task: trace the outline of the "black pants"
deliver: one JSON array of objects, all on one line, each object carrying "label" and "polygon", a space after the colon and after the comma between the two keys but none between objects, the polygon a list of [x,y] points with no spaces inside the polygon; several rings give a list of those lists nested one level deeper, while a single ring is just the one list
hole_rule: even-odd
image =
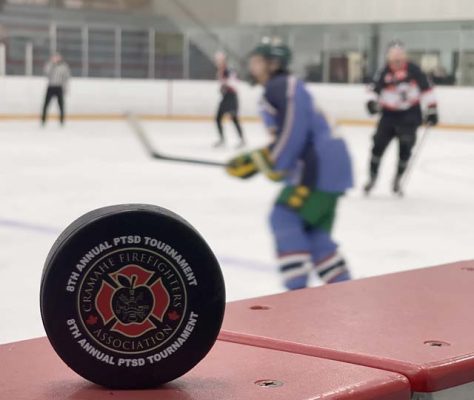
[{"label": "black pants", "polygon": [[387,147],[394,138],[398,138],[399,150],[399,159],[398,163],[397,176],[401,177],[405,171],[412,153],[412,150],[416,142],[416,133],[419,125],[411,124],[398,124],[394,121],[388,120],[382,118],[379,123],[377,130],[373,138],[373,143],[371,160],[370,165],[370,172],[372,179],[377,176],[381,159]]},{"label": "black pants", "polygon": [[55,97],[57,100],[60,112],[60,118],[61,124],[64,124],[64,116],[65,118],[64,109],[64,101],[63,88],[60,86],[48,86],[44,102],[42,113],[42,123],[45,124],[47,117],[47,110],[52,99]]},{"label": "black pants", "polygon": [[243,134],[238,115],[238,99],[236,93],[229,91],[224,93],[218,108],[216,116],[216,122],[220,139],[224,141],[224,136],[222,122],[223,117],[227,114],[230,115],[235,126],[240,139],[243,140]]}]

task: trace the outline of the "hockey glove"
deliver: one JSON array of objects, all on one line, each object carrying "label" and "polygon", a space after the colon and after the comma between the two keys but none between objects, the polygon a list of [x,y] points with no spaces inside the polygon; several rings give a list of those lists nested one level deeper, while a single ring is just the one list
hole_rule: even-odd
[{"label": "hockey glove", "polygon": [[268,148],[264,148],[259,150],[253,151],[251,154],[252,159],[259,171],[263,173],[266,177],[273,181],[280,181],[284,179],[284,174],[280,172],[275,171],[273,163],[270,156],[270,152]]},{"label": "hockey glove", "polygon": [[426,112],[425,119],[425,123],[429,125],[434,126],[438,124],[439,120],[438,116],[437,107],[435,106],[429,106]]},{"label": "hockey glove", "polygon": [[273,170],[273,163],[270,158],[269,150],[266,147],[252,152],[243,154],[229,161],[226,168],[227,174],[243,179],[247,179],[259,172],[261,172],[270,179],[274,181],[279,181],[283,179],[284,175]]},{"label": "hockey glove", "polygon": [[226,171],[229,175],[243,179],[247,179],[253,176],[259,172],[256,166],[251,157],[251,153],[244,153],[232,159],[228,162],[226,167]]},{"label": "hockey glove", "polygon": [[369,100],[366,105],[368,110],[369,114],[374,115],[380,112],[380,107],[377,101],[373,100]]}]

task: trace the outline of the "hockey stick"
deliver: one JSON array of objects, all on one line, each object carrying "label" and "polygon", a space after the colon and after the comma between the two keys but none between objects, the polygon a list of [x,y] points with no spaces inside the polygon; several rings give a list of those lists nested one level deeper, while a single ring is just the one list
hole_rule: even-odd
[{"label": "hockey stick", "polygon": [[428,136],[431,131],[432,124],[427,123],[423,131],[423,134],[409,163],[405,172],[405,174],[401,183],[401,192],[403,193],[406,187],[412,172],[414,165],[419,157],[422,148]]},{"label": "hockey stick", "polygon": [[135,134],[151,158],[158,160],[178,162],[199,165],[220,167],[224,167],[227,165],[226,163],[208,160],[180,157],[166,155],[157,151],[154,149],[137,117],[133,114],[127,114],[126,117],[129,124]]}]

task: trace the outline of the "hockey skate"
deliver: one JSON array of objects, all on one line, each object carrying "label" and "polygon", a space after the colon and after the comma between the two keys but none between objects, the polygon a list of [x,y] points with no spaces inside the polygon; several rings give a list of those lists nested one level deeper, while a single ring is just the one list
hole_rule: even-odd
[{"label": "hockey skate", "polygon": [[219,140],[215,143],[213,145],[214,148],[220,148],[225,146],[225,141],[221,139]]},{"label": "hockey skate", "polygon": [[364,185],[363,190],[365,195],[368,196],[375,185],[376,179],[376,177],[375,176],[371,176],[369,181]]},{"label": "hockey skate", "polygon": [[403,197],[404,194],[403,191],[401,184],[401,176],[399,175],[397,175],[393,183],[393,185],[392,190],[394,194],[400,197]]},{"label": "hockey skate", "polygon": [[245,147],[246,145],[246,141],[242,139],[243,140],[240,140],[238,144],[234,147],[237,149],[240,149]]}]

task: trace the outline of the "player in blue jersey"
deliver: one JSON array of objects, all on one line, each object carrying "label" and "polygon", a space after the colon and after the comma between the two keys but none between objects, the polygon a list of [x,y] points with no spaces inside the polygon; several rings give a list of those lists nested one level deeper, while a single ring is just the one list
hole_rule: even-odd
[{"label": "player in blue jersey", "polygon": [[315,108],[310,94],[303,83],[287,70],[292,56],[290,49],[278,39],[266,39],[249,56],[249,71],[253,79],[264,88],[261,109],[262,118],[273,138],[267,147],[237,156],[228,163],[227,172],[233,176],[246,179],[260,172],[272,180],[285,182],[271,213],[270,221],[279,260],[279,269],[282,275],[284,284],[288,289],[298,289],[306,287],[311,273],[316,272],[322,281],[330,283],[348,280],[351,276],[344,259],[338,251],[338,246],[331,236],[338,200],[353,184],[350,156],[343,140],[332,137],[330,127],[322,113]]}]

